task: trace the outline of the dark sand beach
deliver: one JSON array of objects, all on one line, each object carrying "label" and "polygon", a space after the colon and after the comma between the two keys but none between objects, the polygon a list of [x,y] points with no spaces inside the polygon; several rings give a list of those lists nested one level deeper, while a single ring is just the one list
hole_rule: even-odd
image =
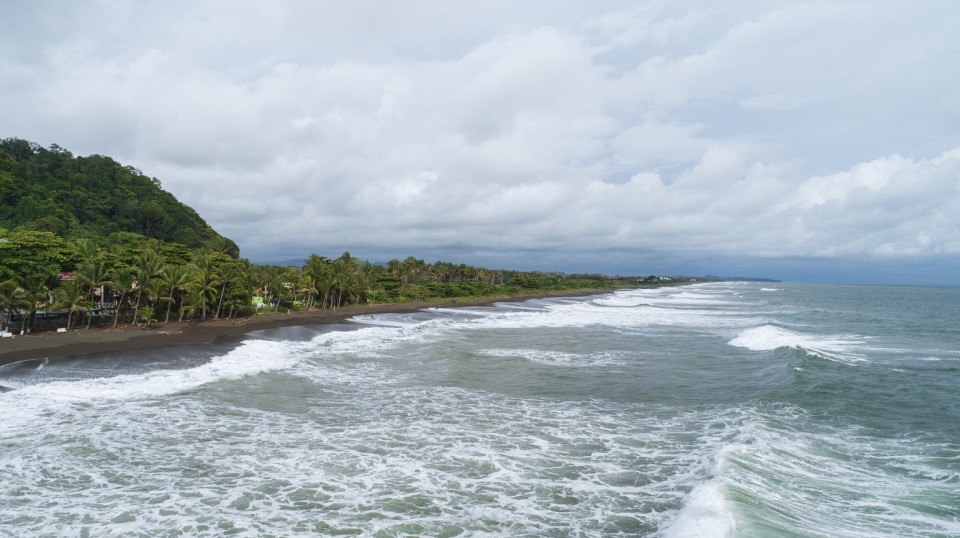
[{"label": "dark sand beach", "polygon": [[0,365],[31,359],[54,358],[182,344],[206,343],[222,337],[240,337],[254,331],[282,327],[319,325],[339,322],[358,315],[414,312],[425,308],[483,306],[506,301],[520,301],[539,298],[584,296],[604,293],[604,289],[580,292],[572,291],[554,293],[492,298],[474,301],[441,301],[354,305],[331,310],[314,310],[304,313],[262,314],[248,318],[162,323],[153,322],[148,328],[142,325],[86,329],[82,327],[66,333],[49,331],[0,339]]}]

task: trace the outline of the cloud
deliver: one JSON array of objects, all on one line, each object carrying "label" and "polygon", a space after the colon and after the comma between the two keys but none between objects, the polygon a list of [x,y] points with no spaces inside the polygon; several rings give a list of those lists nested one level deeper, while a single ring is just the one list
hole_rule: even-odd
[{"label": "cloud", "polygon": [[0,44],[15,53],[0,60],[0,105],[7,111],[3,135],[67,147],[78,154],[105,153],[150,174],[254,258],[297,256],[326,248],[505,251],[550,250],[571,257],[599,250],[652,253],[678,260],[727,255],[764,259],[873,257],[883,259],[958,255],[958,231],[951,218],[958,210],[956,104],[952,91],[960,81],[953,64],[951,6],[816,2],[763,4],[686,2],[493,4],[452,7],[443,3],[369,4],[370,10],[326,2],[136,4],[98,3],[83,9],[66,3],[53,13],[22,6],[0,24]]}]

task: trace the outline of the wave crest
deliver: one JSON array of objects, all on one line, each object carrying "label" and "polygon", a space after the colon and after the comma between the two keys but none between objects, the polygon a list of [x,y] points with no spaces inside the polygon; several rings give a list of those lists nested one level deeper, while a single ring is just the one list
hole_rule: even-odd
[{"label": "wave crest", "polygon": [[781,348],[794,348],[828,359],[846,363],[863,361],[867,358],[854,350],[863,343],[863,338],[858,336],[841,335],[829,336],[803,334],[772,325],[764,325],[745,330],[727,343],[732,346],[745,348],[754,351],[769,351]]}]

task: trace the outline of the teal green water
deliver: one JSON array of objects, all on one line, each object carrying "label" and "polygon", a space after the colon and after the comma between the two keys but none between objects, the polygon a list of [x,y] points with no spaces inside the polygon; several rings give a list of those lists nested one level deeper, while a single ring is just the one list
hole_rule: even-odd
[{"label": "teal green water", "polygon": [[960,536],[960,289],[736,283],[717,283],[655,290],[626,290],[599,296],[363,317],[324,329],[293,328],[255,333],[243,341],[96,356],[78,360],[37,361],[0,368],[0,407],[0,534],[12,536],[230,536],[303,536],[345,534],[388,536]]}]

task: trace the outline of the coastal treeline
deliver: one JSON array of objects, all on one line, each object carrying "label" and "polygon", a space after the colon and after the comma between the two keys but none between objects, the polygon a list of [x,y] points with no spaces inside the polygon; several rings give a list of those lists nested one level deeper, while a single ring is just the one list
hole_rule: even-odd
[{"label": "coastal treeline", "polygon": [[90,238],[68,241],[51,232],[23,230],[11,232],[0,230],[0,309],[4,329],[21,331],[76,326],[166,323],[173,321],[231,318],[269,312],[333,309],[349,304],[419,301],[438,299],[475,298],[580,290],[599,290],[638,282],[599,275],[576,275],[489,269],[447,262],[428,263],[413,256],[379,265],[355,258],[347,252],[333,259],[313,253],[299,266],[258,265],[232,255],[231,243],[215,239],[195,248],[128,233],[112,234],[110,243],[102,243]]}]

